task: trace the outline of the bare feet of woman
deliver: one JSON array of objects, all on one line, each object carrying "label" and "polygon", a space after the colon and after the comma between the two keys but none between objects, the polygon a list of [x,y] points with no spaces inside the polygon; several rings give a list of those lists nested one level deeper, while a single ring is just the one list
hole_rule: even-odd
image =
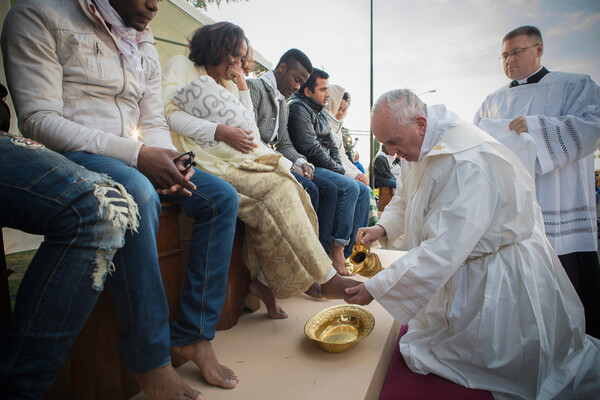
[{"label": "bare feet of woman", "polygon": [[269,317],[273,319],[285,319],[289,317],[289,315],[283,311],[283,309],[277,305],[275,297],[269,287],[265,285],[256,279],[249,283],[249,288],[250,292],[262,300],[266,306]]},{"label": "bare feet of woman", "polygon": [[349,276],[354,275],[350,272],[349,272],[345,265],[344,247],[340,246],[331,245],[330,249],[330,253],[329,255],[332,262],[333,266],[338,273],[339,274],[345,276]]},{"label": "bare feet of woman", "polygon": [[315,282],[308,288],[305,292],[308,296],[319,299],[323,297],[321,291],[321,287],[319,283]]},{"label": "bare feet of woman", "polygon": [[341,275],[336,275],[325,283],[321,284],[321,288],[323,297],[327,298],[331,298],[342,299],[349,296],[345,293],[345,288],[356,286],[362,282],[349,278],[340,276]]},{"label": "bare feet of woman", "polygon": [[239,380],[235,373],[227,367],[220,364],[217,359],[209,340],[201,340],[182,346],[175,346],[171,347],[171,352],[181,358],[192,360],[198,366],[203,377],[209,384],[226,388],[235,388]]},{"label": "bare feet of woman", "polygon": [[177,399],[184,399],[205,400],[204,396],[199,392],[189,387],[177,373],[170,363],[164,366],[151,370],[145,373],[135,374],[145,396],[150,400]]}]

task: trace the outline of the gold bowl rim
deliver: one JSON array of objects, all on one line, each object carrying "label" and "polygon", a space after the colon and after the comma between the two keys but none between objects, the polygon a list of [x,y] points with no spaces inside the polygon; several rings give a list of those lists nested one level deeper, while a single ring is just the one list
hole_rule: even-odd
[{"label": "gold bowl rim", "polygon": [[349,343],[361,341],[371,333],[375,325],[375,319],[372,313],[366,308],[359,305],[345,304],[341,304],[328,307],[320,311],[311,317],[306,323],[304,328],[305,334],[308,338],[316,342],[331,345],[331,343],[324,342],[316,337],[315,333],[323,322],[334,316],[346,313],[351,313],[356,317],[361,319],[364,325],[364,329],[360,332],[359,337],[346,343],[337,343],[333,346],[342,346]]}]

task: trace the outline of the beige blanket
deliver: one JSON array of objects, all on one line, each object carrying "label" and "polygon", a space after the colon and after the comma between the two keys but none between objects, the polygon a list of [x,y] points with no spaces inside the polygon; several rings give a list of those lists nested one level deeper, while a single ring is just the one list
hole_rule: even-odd
[{"label": "beige blanket", "polygon": [[[249,154],[242,153],[221,142],[214,146],[201,147],[192,139],[174,134],[176,147],[181,151],[195,151],[198,168],[224,179],[237,189],[240,197],[239,218],[245,223],[248,248],[249,268],[254,278],[261,269],[275,297],[286,298],[305,292],[315,281],[324,278],[331,266],[331,262],[317,238],[318,223],[308,195],[281,161],[281,155],[264,145],[260,139],[256,139],[258,147]],[[260,138],[251,113],[232,95],[208,76],[200,76],[176,92],[172,99],[182,110],[201,118],[253,130],[256,138]]]}]

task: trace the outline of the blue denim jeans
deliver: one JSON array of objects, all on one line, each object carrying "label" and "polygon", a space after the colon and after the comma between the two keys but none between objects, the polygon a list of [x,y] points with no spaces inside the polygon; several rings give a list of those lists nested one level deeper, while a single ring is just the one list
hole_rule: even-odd
[{"label": "blue denim jeans", "polygon": [[391,178],[387,180],[386,181],[383,185],[385,187],[389,187],[395,189],[396,189],[396,180]]},{"label": "blue denim jeans", "polygon": [[315,175],[327,179],[336,185],[338,192],[332,231],[332,236],[333,244],[339,246],[345,246],[344,251],[345,257],[349,257],[352,253],[352,249],[358,228],[368,226],[369,208],[370,194],[367,186],[356,180],[324,168],[318,167],[315,170]]},{"label": "blue denim jeans", "polygon": [[[119,341],[119,352],[128,368],[137,373],[145,372],[170,363],[170,345],[183,345],[200,340],[213,338],[225,297],[227,276],[231,255],[239,202],[239,196],[233,187],[221,179],[198,170],[191,181],[197,186],[191,197],[177,196],[159,196],[150,181],[136,169],[130,167],[115,159],[79,151],[64,154],[67,158],[93,171],[104,173],[123,185],[136,201],[140,216],[140,225],[137,232],[126,232],[125,245],[114,257],[115,271],[106,282],[114,301],[118,315],[123,325],[123,332]],[[194,221],[190,249],[190,259],[187,270],[188,276],[181,298],[178,316],[170,328],[168,322],[168,308],[159,270],[156,240],[161,200],[181,206]]]},{"label": "blue denim jeans", "polygon": [[293,175],[308,193],[311,199],[313,207],[316,212],[319,224],[319,240],[328,255],[330,250],[333,221],[337,202],[337,187],[330,181],[320,176],[314,175],[312,181],[295,172],[292,172]]},{"label": "blue denim jeans", "polygon": [[0,225],[46,236],[28,268],[19,287],[13,316],[0,337],[0,398],[39,399],[44,395],[55,378],[57,368],[62,365],[75,339],[94,306],[112,265],[111,261],[118,248],[122,247],[126,227],[135,223],[135,214],[132,210],[133,201],[121,187],[107,177],[87,170],[56,153],[26,139],[0,135]]}]

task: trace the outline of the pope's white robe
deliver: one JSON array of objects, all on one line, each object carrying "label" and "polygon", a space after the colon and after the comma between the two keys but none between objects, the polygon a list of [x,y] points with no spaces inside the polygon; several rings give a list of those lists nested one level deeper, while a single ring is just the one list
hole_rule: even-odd
[{"label": "pope's white robe", "polygon": [[[534,181],[515,154],[473,125],[460,122],[455,126],[434,121],[435,114],[445,116],[432,106],[428,108],[427,135],[439,137],[428,153],[417,162],[404,162],[397,192],[378,221],[386,230],[388,242],[405,233],[407,254],[365,283],[368,291],[402,324],[408,323],[408,331],[400,341],[400,351],[411,370],[425,374],[431,372],[467,387],[489,390],[499,399],[551,399],[566,393],[600,390],[600,342],[584,334],[583,308],[558,259],[543,233],[540,210],[534,195]],[[442,132],[431,131],[441,126]]]},{"label": "pope's white robe", "polygon": [[537,83],[517,86],[512,88],[505,86],[487,97],[474,119],[475,123],[513,150],[518,151],[513,144],[503,141],[500,136],[508,134],[499,129],[490,129],[485,120],[504,120],[506,132],[510,120],[520,116],[526,116],[528,131],[537,146],[536,178],[537,198],[542,210],[546,234],[557,255],[597,250],[597,232],[593,152],[600,144],[600,88],[586,75],[557,72],[550,72]]}]

